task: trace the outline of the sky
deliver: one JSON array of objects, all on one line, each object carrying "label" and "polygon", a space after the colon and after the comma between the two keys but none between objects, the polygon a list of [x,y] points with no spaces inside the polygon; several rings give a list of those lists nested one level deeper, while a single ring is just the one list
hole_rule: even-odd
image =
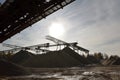
[{"label": "sky", "polygon": [[[79,46],[83,47],[89,50],[90,50],[91,53],[98,52],[106,53],[109,55],[118,55],[120,56],[120,14],[120,0],[76,0],[76,1],[54,13],[44,19],[41,20],[24,30],[7,40],[3,42],[5,43],[22,46],[27,46],[36,44],[40,44],[48,42],[45,38],[46,35],[50,35],[50,26],[54,23],[58,23],[63,25],[64,29],[64,34],[63,34],[60,36],[56,36],[56,38],[60,39],[67,42],[73,42],[77,41],[79,44]],[[7,48],[0,45],[0,50],[7,49]],[[0,0],[1,3],[2,0]]]},{"label": "sky", "polygon": [[7,0],[0,0],[0,4],[2,4]]}]

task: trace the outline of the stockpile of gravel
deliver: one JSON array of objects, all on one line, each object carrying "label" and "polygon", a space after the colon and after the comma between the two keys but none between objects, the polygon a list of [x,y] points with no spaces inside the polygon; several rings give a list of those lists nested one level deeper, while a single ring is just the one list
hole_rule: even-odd
[{"label": "stockpile of gravel", "polygon": [[28,59],[34,56],[34,54],[31,54],[33,53],[26,51],[22,50],[12,56],[11,61],[17,64],[22,64],[23,63]]},{"label": "stockpile of gravel", "polygon": [[[23,59],[18,61],[23,62],[20,64],[26,67],[40,67],[44,68],[57,67],[75,67],[82,66],[90,64],[98,64],[99,62],[94,56],[90,55],[86,56],[87,57],[80,55],[70,48],[69,47],[65,47],[64,49],[57,51],[51,51],[45,54],[34,55],[34,56],[27,58],[25,58],[25,60],[21,57],[25,57],[25,56],[17,55],[18,58],[22,58]],[[29,53],[27,52],[26,52],[27,55]],[[18,53],[21,54],[21,52]],[[25,55],[25,52],[24,54]],[[23,60],[25,61],[22,61]]]},{"label": "stockpile of gravel", "polygon": [[81,64],[79,61],[70,55],[66,53],[62,50],[63,51],[52,51],[45,54],[36,55],[36,56],[29,58],[24,64],[23,62],[23,66],[30,67],[42,67],[46,68],[55,67],[67,67],[80,66]]},{"label": "stockpile of gravel", "polygon": [[29,73],[24,69],[24,68],[13,63],[3,59],[0,59],[0,76],[12,76],[25,75]]}]

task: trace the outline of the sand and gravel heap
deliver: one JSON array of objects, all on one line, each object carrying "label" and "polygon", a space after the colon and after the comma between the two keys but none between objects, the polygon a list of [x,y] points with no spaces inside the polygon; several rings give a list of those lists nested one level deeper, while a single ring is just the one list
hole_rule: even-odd
[{"label": "sand and gravel heap", "polygon": [[11,61],[15,63],[20,64],[24,63],[28,58],[29,60],[29,58],[34,56],[35,55],[30,52],[23,50],[22,50],[12,56]]},{"label": "sand and gravel heap", "polygon": [[39,54],[33,55],[32,53],[25,51],[21,51],[17,53],[14,56],[13,54],[12,61],[15,63],[22,65],[26,67],[39,67],[48,68],[53,67],[51,68],[56,67],[77,67],[86,65],[91,64],[97,64],[100,62],[92,55],[86,55],[88,56],[81,55],[76,52],[70,48],[68,47],[63,48],[62,50],[56,51],[51,51],[44,54]]},{"label": "sand and gravel heap", "polygon": [[32,67],[42,67],[46,68],[55,67],[70,67],[77,66],[81,66],[82,63],[81,63],[76,59],[70,55],[65,52],[64,50],[59,50],[61,51],[51,51],[45,54],[40,54],[30,58],[25,62],[24,61],[23,66]]},{"label": "sand and gravel heap", "polygon": [[100,64],[107,65],[120,65],[120,58],[117,56],[112,56],[107,59],[101,58],[99,60],[99,55],[97,58],[95,55],[91,54],[89,54],[85,56],[86,55],[81,55],[70,48],[68,47],[63,48],[62,50],[56,51],[52,51],[42,54],[34,54],[27,51],[23,51],[23,50],[13,55],[11,61],[18,64],[26,67],[30,67],[45,68],[49,68],[53,67],[51,68],[62,67],[76,67],[88,65],[94,65],[92,64],[98,65],[102,65]]},{"label": "sand and gravel heap", "polygon": [[78,62],[82,65],[88,64],[89,63],[87,59],[85,58],[86,57],[79,54],[70,48],[69,47],[65,47],[62,51],[64,53],[69,55],[78,61],[80,61]]},{"label": "sand and gravel heap", "polygon": [[65,47],[64,49],[57,51],[51,51],[45,54],[43,54],[35,55],[35,56],[30,58],[23,63],[23,66],[32,67],[48,67],[46,68],[51,67],[73,67],[82,66],[89,63],[87,59],[83,56],[80,55],[70,48],[69,47]]},{"label": "sand and gravel heap", "polygon": [[65,47],[63,50],[64,53],[68,54],[79,61],[81,63],[84,65],[93,64],[100,64],[100,61],[93,55],[87,54],[89,55],[84,56],[86,55],[81,55],[76,52],[70,48],[69,47]]},{"label": "sand and gravel heap", "polygon": [[0,59],[0,76],[14,76],[18,75],[16,76],[21,75],[25,75],[29,73],[24,69],[24,68],[13,63],[3,59]]}]

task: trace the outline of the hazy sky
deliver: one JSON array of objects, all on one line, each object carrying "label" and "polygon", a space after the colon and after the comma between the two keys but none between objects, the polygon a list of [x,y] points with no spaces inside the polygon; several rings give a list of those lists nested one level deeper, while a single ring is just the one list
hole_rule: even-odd
[{"label": "hazy sky", "polygon": [[[81,46],[85,48],[90,50],[92,52],[101,52],[109,54],[116,54],[120,55],[120,0],[76,0],[76,1],[60,10],[49,16],[47,18],[40,21],[32,25],[32,27],[29,27],[18,34],[7,40],[3,43],[6,43],[23,46],[24,46],[37,44],[49,42],[45,38],[46,35],[49,35],[49,29],[51,24],[54,23],[61,23],[64,27],[65,31],[64,34],[56,38],[58,38],[67,42],[72,42],[76,41],[80,44],[78,45]],[[3,49],[2,45],[1,47],[1,51]],[[3,0],[0,0],[1,1]]]}]

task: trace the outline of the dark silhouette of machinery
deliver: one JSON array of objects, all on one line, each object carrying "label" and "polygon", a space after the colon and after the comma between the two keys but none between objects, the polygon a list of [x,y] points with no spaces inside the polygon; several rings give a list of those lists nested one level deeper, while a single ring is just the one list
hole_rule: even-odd
[{"label": "dark silhouette of machinery", "polygon": [[66,47],[70,47],[74,50],[78,50],[77,51],[79,50],[84,52],[88,54],[89,52],[90,51],[77,45],[79,43],[76,42],[68,43],[59,39],[55,38],[51,36],[46,36],[46,39],[54,42],[56,44],[53,44],[47,43],[34,45],[30,46],[26,46],[26,47],[14,45],[3,43],[1,44],[4,46],[12,48],[12,49],[2,51],[5,52],[12,52],[12,54],[15,50],[15,52],[19,50],[30,50],[38,52],[45,52],[45,53],[53,50],[49,50],[49,47],[58,47],[59,45],[59,47],[63,46]]},{"label": "dark silhouette of machinery", "polygon": [[46,49],[49,47],[49,43],[40,44],[29,46],[24,47],[20,46],[13,45],[4,43],[2,43],[3,46],[12,48],[12,49],[1,51],[5,53],[11,52],[12,53],[13,53],[20,50],[30,50],[38,52],[47,52],[51,50]]},{"label": "dark silhouette of machinery", "polygon": [[2,4],[0,4],[0,43],[11,37],[16,34],[20,32],[26,28],[30,26],[40,20],[47,17],[48,16],[53,13],[62,8],[76,0],[7,0]]},{"label": "dark silhouette of machinery", "polygon": [[59,39],[55,38],[51,36],[46,36],[46,39],[50,40],[51,41],[52,41],[58,45],[58,46],[62,44],[63,45],[65,45],[71,47],[75,50],[79,50],[84,52],[88,54],[89,52],[90,51],[77,45],[78,43],[77,42],[69,43],[66,42]]}]

